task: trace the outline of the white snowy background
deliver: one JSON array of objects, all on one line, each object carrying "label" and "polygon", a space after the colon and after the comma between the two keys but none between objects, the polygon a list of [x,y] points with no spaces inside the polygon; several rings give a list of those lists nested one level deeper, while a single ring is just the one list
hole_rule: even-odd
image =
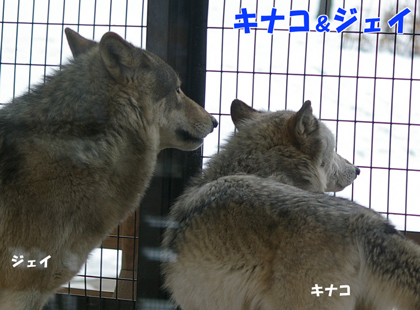
[{"label": "white snowy background", "polygon": [[[397,36],[397,54],[380,45],[376,48],[377,34],[361,33],[362,47],[359,51],[359,33],[342,34],[336,32],[324,33],[290,33],[288,29],[290,19],[293,26],[301,26],[304,19],[297,17],[289,18],[290,10],[307,10],[310,14],[310,30],[315,30],[316,20],[319,5],[318,1],[278,1],[259,1],[257,5],[255,0],[232,1],[212,0],[209,13],[206,109],[215,114],[221,113],[219,135],[213,133],[205,140],[204,155],[209,156],[217,151],[217,147],[234,128],[228,114],[232,99],[238,98],[259,109],[269,110],[289,109],[297,111],[305,100],[311,100],[315,116],[322,118],[336,136],[338,153],[360,167],[362,171],[353,186],[338,194],[381,212],[394,214],[388,215],[390,219],[400,230],[420,231],[420,208],[417,191],[420,184],[420,92],[420,60],[418,56],[411,57],[410,36],[403,34]],[[415,1],[400,1],[397,10],[396,1],[387,0],[383,1],[366,1],[362,9],[360,1],[345,1],[346,19],[350,18],[350,8],[358,8],[358,21],[347,30],[358,31],[362,20],[362,30],[366,27],[363,19],[387,16],[385,11],[398,12],[408,6],[412,12],[405,19],[405,32],[413,28]],[[246,35],[243,30],[232,29],[234,24],[243,20],[235,20],[235,14],[240,14],[240,7],[247,8],[248,13],[257,13],[257,19],[249,22],[258,22],[258,29]],[[277,14],[285,15],[285,21],[277,21],[273,35],[267,32],[268,22],[260,22],[260,15],[270,15],[272,7],[277,8]],[[332,1],[332,15],[344,4],[340,1]],[[341,22],[331,20],[330,30],[334,30]],[[394,33],[394,28],[382,27],[382,32]],[[222,26],[230,29],[221,30]]]},{"label": "white snowy background", "polygon": [[[238,98],[262,110],[299,109],[304,100],[311,100],[315,116],[322,118],[337,138],[337,152],[361,168],[361,173],[353,186],[336,195],[349,198],[383,213],[391,213],[388,217],[401,230],[420,231],[420,208],[418,192],[420,185],[420,56],[411,56],[410,34],[397,35],[396,53],[380,44],[383,34],[339,34],[335,32],[325,33],[288,33],[290,10],[308,10],[311,16],[310,29],[315,29],[319,0],[278,1],[237,0],[210,0],[209,7],[207,62],[206,109],[217,116],[220,122],[218,129],[206,139],[203,151],[205,159],[215,153],[234,128],[229,115],[231,100]],[[0,50],[0,103],[5,103],[27,91],[29,86],[43,81],[44,74],[50,74],[61,64],[66,63],[71,56],[63,31],[68,26],[89,38],[99,40],[104,32],[112,30],[136,45],[145,47],[146,38],[145,31],[147,6],[138,0],[81,0],[55,0],[30,0],[6,0],[0,2],[1,33]],[[372,17],[386,18],[387,11],[397,12],[408,6],[412,11],[406,19],[404,32],[412,31],[415,0],[399,1],[399,8],[396,0],[366,1],[345,1],[334,0],[332,6],[332,16],[340,6],[345,9],[358,8],[357,21],[349,30],[358,31],[361,20]],[[111,250],[98,250],[93,252],[88,263],[87,274],[115,277],[121,265],[121,254]],[[257,13],[258,29],[246,35],[243,30],[232,29],[241,7],[247,8],[249,13]],[[285,15],[285,20],[276,22],[274,34],[267,33],[268,23],[260,21],[260,15],[269,15],[273,7],[277,8],[277,14]],[[84,288],[83,279],[76,277],[71,286]],[[292,25],[301,25],[301,18],[292,18]],[[334,29],[341,23],[331,20],[330,30]],[[393,33],[395,29],[382,26],[382,31]],[[102,254],[103,269],[99,262]],[[363,44],[359,49],[359,38]],[[99,285],[91,281],[92,286]]]}]

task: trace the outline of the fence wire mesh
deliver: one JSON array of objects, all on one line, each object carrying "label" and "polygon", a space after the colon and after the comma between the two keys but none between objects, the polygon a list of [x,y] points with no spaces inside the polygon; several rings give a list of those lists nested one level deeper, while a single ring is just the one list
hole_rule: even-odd
[{"label": "fence wire mesh", "polygon": [[[209,136],[205,142],[203,155],[205,159],[217,152],[225,137],[235,130],[228,114],[232,98],[239,98],[258,109],[269,110],[291,109],[297,111],[305,100],[311,100],[315,115],[325,122],[335,134],[337,152],[361,168],[361,174],[352,186],[339,193],[340,196],[352,199],[385,215],[402,231],[420,231],[420,211],[416,189],[420,181],[420,150],[418,141],[420,132],[420,112],[419,99],[420,74],[418,8],[418,1],[330,1],[329,16],[323,27],[329,22],[329,33],[318,27],[321,1],[303,1],[209,0],[206,109],[218,116],[220,123],[218,134]],[[257,15],[247,21],[255,24],[247,34],[243,25],[236,30],[233,25],[244,23],[244,18],[234,18],[244,12]],[[397,25],[390,27],[387,22],[407,8],[411,11],[399,23],[403,33],[397,33]],[[269,21],[262,21],[262,16],[270,16],[274,7],[277,15],[283,15],[284,20],[275,20],[273,31],[269,33]],[[308,13],[309,31],[292,31],[293,27],[304,27],[304,16],[293,15],[303,11]],[[369,32],[370,19],[374,19],[375,32]],[[348,22],[344,30],[338,27]]]},{"label": "fence wire mesh", "polygon": [[[62,0],[2,0],[0,4],[0,107],[10,102],[16,97],[28,92],[32,86],[44,82],[44,77],[53,73],[72,58],[71,53],[64,34],[64,29],[68,27],[76,31],[84,37],[98,41],[106,31],[114,31],[135,45],[145,48],[147,20],[147,1],[129,0],[107,0],[103,1],[91,0],[70,1]],[[136,213],[130,220],[114,231],[103,243],[100,248],[93,251],[86,263],[75,277],[59,291],[60,293],[86,296],[97,296],[115,299],[135,300],[136,294],[136,255],[138,240],[138,234],[136,230],[138,218]]]},{"label": "fence wire mesh", "polygon": [[[219,150],[225,138],[235,130],[229,112],[231,100],[238,98],[260,110],[299,109],[304,100],[311,100],[315,115],[325,122],[336,135],[337,152],[360,167],[361,173],[354,184],[338,194],[380,212],[406,233],[420,233],[420,211],[417,187],[420,182],[420,57],[418,2],[414,0],[332,1],[323,10],[321,0],[278,1],[238,0],[209,0],[209,9],[207,35],[206,109],[217,117],[220,125],[215,132],[207,137],[203,149],[204,162]],[[28,91],[31,85],[43,82],[43,77],[60,68],[72,56],[64,35],[64,28],[69,27],[90,39],[99,40],[104,33],[112,30],[137,46],[146,47],[147,0],[78,0],[2,0],[0,4],[0,106],[8,103],[18,96]],[[94,253],[79,273],[61,292],[67,294],[93,295],[108,298],[135,300],[137,230],[126,236],[119,227]],[[257,16],[248,20],[258,24],[245,33],[245,28],[235,29],[234,25],[245,21],[234,17],[245,9]],[[270,15],[274,7],[285,18],[274,21],[273,33],[269,33],[269,21],[261,21],[261,17]],[[168,309],[169,305],[150,300],[143,301],[143,308]],[[406,8],[411,11],[391,28],[387,22]],[[290,30],[305,25],[305,15],[292,15],[303,11],[308,13],[309,30],[293,32]],[[325,29],[327,22],[319,24],[318,16],[324,11],[328,14],[329,32],[317,30]],[[353,18],[357,19],[339,34],[337,28]],[[123,243],[133,251],[124,263]],[[129,294],[123,296],[118,288],[127,286]],[[137,215],[132,218],[134,228],[138,223]],[[123,274],[127,262],[133,265]],[[378,28],[374,33],[365,30],[373,27]],[[396,31],[403,24],[402,34]],[[366,19],[375,19],[373,25]]]}]

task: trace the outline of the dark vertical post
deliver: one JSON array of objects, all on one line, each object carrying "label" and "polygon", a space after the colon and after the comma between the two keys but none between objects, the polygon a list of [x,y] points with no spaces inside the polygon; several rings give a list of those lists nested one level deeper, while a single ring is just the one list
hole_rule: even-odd
[{"label": "dark vertical post", "polygon": [[319,5],[318,16],[323,15],[327,15],[330,19],[331,15],[331,6],[332,0],[321,0]]},{"label": "dark vertical post", "polygon": [[[159,56],[175,69],[183,82],[183,91],[191,98],[201,105],[204,104],[205,89],[207,14],[208,0],[148,0],[148,9],[147,38],[146,48]],[[190,152],[169,149],[161,152],[153,179],[145,196],[140,205],[140,225],[139,230],[140,238],[137,293],[138,298],[156,299],[167,298],[161,288],[162,284],[159,257],[153,257],[146,253],[157,253],[149,249],[158,250],[164,228],[159,220],[165,217],[174,201],[183,191],[186,181],[200,170],[202,161],[201,150]]]}]

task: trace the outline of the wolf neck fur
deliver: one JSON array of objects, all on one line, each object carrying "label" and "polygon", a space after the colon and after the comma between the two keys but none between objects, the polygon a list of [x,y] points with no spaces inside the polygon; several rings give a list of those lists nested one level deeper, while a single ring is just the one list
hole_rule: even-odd
[{"label": "wolf neck fur", "polygon": [[[265,178],[269,178],[282,183],[298,187],[302,189],[317,192],[324,192],[325,184],[318,183],[314,184],[312,179],[308,177],[303,173],[299,173],[297,179],[294,170],[297,170],[296,165],[305,166],[308,170],[307,174],[314,173],[318,174],[320,172],[312,166],[310,160],[303,158],[298,162],[292,161],[286,156],[276,150],[258,149],[250,149],[238,147],[244,139],[240,132],[234,136],[230,137],[221,151],[212,158],[202,172],[191,184],[199,186],[225,176],[240,174],[251,174]],[[260,156],[260,153],[268,154],[268,152],[276,153],[277,159],[269,155]]]}]

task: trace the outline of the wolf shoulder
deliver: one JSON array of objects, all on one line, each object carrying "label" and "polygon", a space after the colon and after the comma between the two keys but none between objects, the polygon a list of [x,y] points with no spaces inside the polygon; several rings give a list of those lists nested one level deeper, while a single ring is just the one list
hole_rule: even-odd
[{"label": "wolf shoulder", "polygon": [[[375,212],[347,199],[330,196],[322,193],[313,193],[267,178],[263,178],[253,175],[230,175],[199,186],[189,188],[173,207],[172,212],[172,218],[182,225],[192,218],[205,214],[203,218],[213,213],[223,217],[223,213],[233,213],[237,216],[242,213],[244,215],[237,218],[237,222],[244,220],[263,221],[284,220],[291,225],[322,226],[337,234],[337,230],[345,228],[349,230],[353,220],[357,222],[359,217],[366,219],[372,218],[373,223],[378,223],[378,218]],[[386,225],[386,219],[379,221]],[[265,212],[266,216],[261,217]]]}]

